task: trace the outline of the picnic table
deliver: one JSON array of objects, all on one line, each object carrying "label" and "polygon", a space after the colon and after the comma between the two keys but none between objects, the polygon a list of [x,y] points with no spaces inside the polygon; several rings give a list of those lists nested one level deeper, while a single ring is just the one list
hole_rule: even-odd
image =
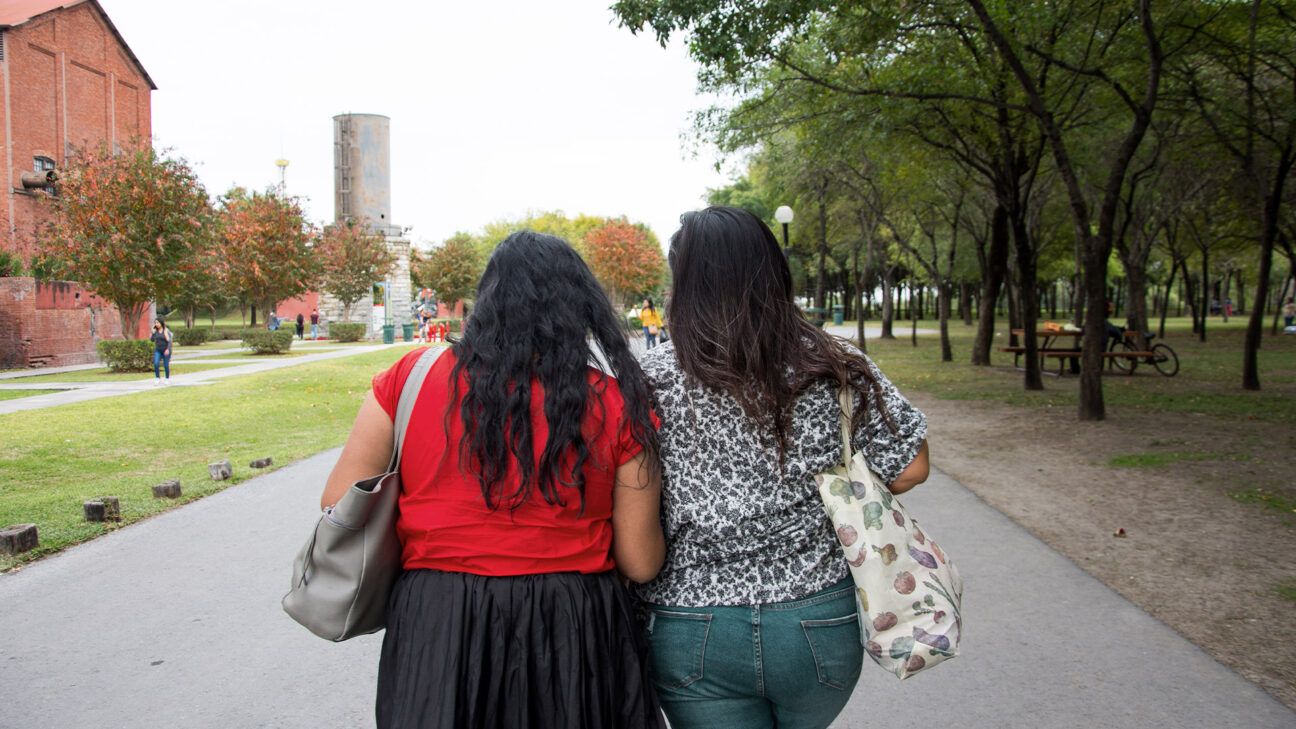
[{"label": "picnic table", "polygon": [[[1046,359],[1056,359],[1058,363],[1058,376],[1064,374],[1063,365],[1065,360],[1070,360],[1070,369],[1073,374],[1078,374],[1080,370],[1079,359],[1081,355],[1080,339],[1083,335],[1083,330],[1053,330],[1037,330],[1036,336],[1041,340],[1037,350],[1042,368]],[[1128,348],[1102,352],[1103,360],[1116,365],[1127,374],[1132,374],[1134,369],[1133,364],[1139,360],[1155,357],[1155,353]],[[998,351],[1014,353],[1014,366],[1020,368],[1019,361],[1025,350],[1025,346],[1003,346]],[[1065,337],[1071,337],[1071,346],[1060,346],[1057,341]],[[1025,329],[1010,329],[1012,335],[1019,337],[1025,336]],[[1137,336],[1138,332],[1125,331],[1125,341]]]}]

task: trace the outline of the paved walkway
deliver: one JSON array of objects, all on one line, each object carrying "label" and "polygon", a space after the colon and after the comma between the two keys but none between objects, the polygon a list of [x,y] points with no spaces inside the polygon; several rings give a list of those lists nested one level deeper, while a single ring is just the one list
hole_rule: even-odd
[{"label": "paved walkway", "polygon": [[[269,371],[314,362],[351,356],[406,344],[401,342],[390,345],[380,344],[335,348],[298,356],[262,359],[242,358],[217,359],[219,350],[210,350],[206,352],[180,353],[172,360],[198,364],[215,362],[223,364],[242,362],[230,366],[190,373],[173,375],[170,379],[171,386],[200,386],[222,379]],[[157,386],[149,375],[141,375],[141,379],[120,381],[75,383],[63,382],[24,383],[21,378],[7,378],[0,386],[4,390],[60,390],[52,393],[0,401],[0,415],[152,390]],[[102,364],[42,369],[39,374],[102,368]],[[231,354],[242,350],[230,349]]]},{"label": "paved walkway", "polygon": [[[0,685],[5,689],[0,728],[40,727],[295,728],[371,726],[379,636],[367,636],[337,645],[315,638],[283,614],[278,603],[288,586],[291,561],[318,514],[318,494],[338,451],[330,451],[30,565],[17,573],[0,575]],[[964,656],[903,683],[870,664],[835,729],[1004,729],[1105,729],[1126,727],[1288,729],[1296,725],[1294,713],[1098,582],[941,473],[904,500],[958,561],[966,579]]]}]

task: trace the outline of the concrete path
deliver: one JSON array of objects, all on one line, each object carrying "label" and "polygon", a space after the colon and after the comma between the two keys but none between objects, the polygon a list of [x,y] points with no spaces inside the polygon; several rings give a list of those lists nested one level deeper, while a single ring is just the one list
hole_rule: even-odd
[{"label": "concrete path", "polygon": [[[854,325],[837,325],[827,324],[824,329],[834,335],[853,340],[858,332]],[[908,321],[896,321],[893,331],[894,335],[898,338],[909,336],[911,329]],[[865,325],[865,338],[877,338],[881,336],[881,325]],[[920,327],[916,330],[919,336],[938,334],[938,330]]]},{"label": "concrete path", "polygon": [[[317,639],[283,614],[278,604],[288,586],[291,561],[318,515],[318,494],[338,451],[330,451],[0,577],[0,729],[41,727],[296,728],[371,726],[380,635],[334,644]],[[870,664],[835,729],[983,729],[1238,728],[1292,729],[1295,714],[1061,557],[947,477],[939,473],[905,501],[958,562],[966,579],[964,656],[903,683]]]},{"label": "concrete path", "polygon": [[[151,390],[156,387],[154,380],[143,374],[140,380],[75,383],[23,383],[20,378],[0,384],[0,389],[51,389],[59,392],[0,401],[0,414],[37,409]],[[260,360],[245,358],[241,361],[247,363],[184,374],[177,374],[170,378],[171,386],[196,386],[208,384],[217,380],[273,370],[326,360],[341,358],[403,345],[403,342],[390,345],[382,344],[336,348],[300,356]],[[208,353],[200,353],[195,356],[180,358],[184,361],[198,363],[206,361],[202,359]],[[72,366],[87,369],[99,368],[103,365],[85,366]]]}]

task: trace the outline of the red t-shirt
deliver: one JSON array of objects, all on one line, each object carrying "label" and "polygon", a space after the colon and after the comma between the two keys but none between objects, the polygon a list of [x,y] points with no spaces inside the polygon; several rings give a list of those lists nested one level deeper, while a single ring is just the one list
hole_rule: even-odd
[{"label": "red t-shirt", "polygon": [[[401,456],[402,489],[397,527],[403,547],[404,569],[424,568],[496,576],[566,572],[594,573],[613,570],[611,510],[616,467],[634,458],[643,448],[631,437],[629,423],[623,416],[624,404],[616,379],[591,368],[588,377],[594,397],[602,401],[588,408],[583,429],[591,453],[584,468],[585,509],[581,512],[579,495],[572,489],[558,487],[567,506],[548,505],[534,487],[527,503],[512,511],[506,505],[493,510],[486,506],[478,479],[459,462],[459,444],[464,432],[457,403],[450,411],[449,421],[444,420],[451,399],[450,374],[456,360],[449,350],[435,362],[414,405]],[[372,379],[378,404],[394,419],[402,387],[425,348],[418,348]],[[537,464],[549,433],[543,411],[544,391],[538,382],[532,382],[532,434]],[[510,467],[504,493],[510,493],[518,478],[516,464]],[[467,391],[466,378],[461,374],[460,394]]]}]

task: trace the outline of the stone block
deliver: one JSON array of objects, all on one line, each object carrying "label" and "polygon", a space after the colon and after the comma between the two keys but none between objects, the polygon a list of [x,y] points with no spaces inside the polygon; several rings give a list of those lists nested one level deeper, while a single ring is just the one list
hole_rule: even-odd
[{"label": "stone block", "polygon": [[14,555],[31,550],[40,544],[36,524],[19,524],[0,529],[0,554],[7,554]]},{"label": "stone block", "polygon": [[85,520],[91,522],[100,522],[105,521],[105,514],[106,510],[105,505],[102,501],[96,500],[91,500],[83,503],[83,511]]},{"label": "stone block", "polygon": [[249,463],[249,467],[256,469],[266,468],[272,465],[273,461],[272,457],[266,457],[254,460]]},{"label": "stone block", "polygon": [[173,479],[164,482],[153,487],[153,495],[158,498],[178,498],[182,495],[181,482],[177,479]]},{"label": "stone block", "polygon": [[229,479],[232,475],[232,464],[227,460],[224,461],[208,464],[209,473],[212,479],[217,481]]},{"label": "stone block", "polygon": [[120,502],[119,497],[104,496],[96,499],[104,504],[104,520],[109,521],[121,521]]}]

